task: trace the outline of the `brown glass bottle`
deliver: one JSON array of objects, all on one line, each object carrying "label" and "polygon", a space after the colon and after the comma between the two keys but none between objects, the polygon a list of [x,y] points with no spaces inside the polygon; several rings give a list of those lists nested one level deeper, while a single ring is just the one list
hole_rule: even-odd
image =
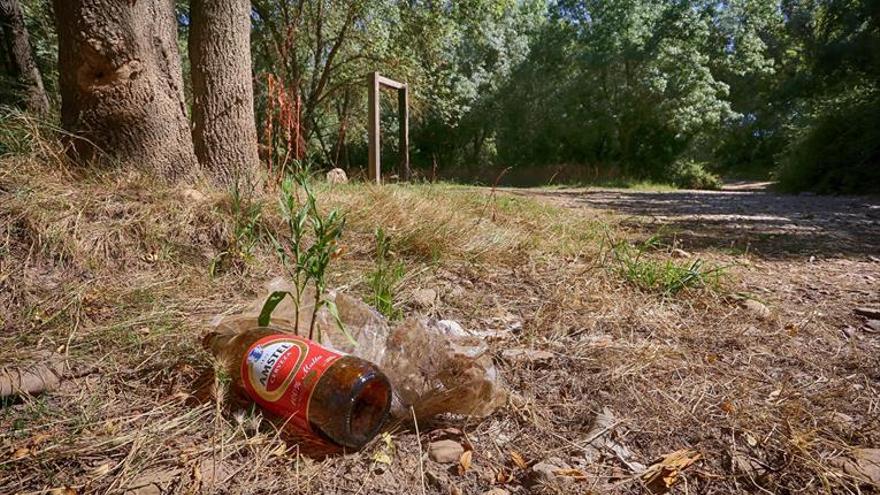
[{"label": "brown glass bottle", "polygon": [[299,437],[310,434],[339,446],[358,449],[375,436],[387,418],[391,403],[391,386],[384,374],[372,363],[356,357],[335,352],[307,339],[293,335],[280,328],[260,327],[236,334],[226,335],[213,333],[206,336],[203,344],[227,367],[236,389],[268,411],[285,420],[285,428],[293,428]]}]

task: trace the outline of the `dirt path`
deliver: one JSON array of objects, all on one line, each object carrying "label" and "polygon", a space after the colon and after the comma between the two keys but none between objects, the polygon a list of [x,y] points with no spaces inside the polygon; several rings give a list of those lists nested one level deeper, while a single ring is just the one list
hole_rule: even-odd
[{"label": "dirt path", "polygon": [[[880,396],[880,325],[858,314],[856,308],[880,308],[880,198],[852,197],[788,196],[767,191],[766,184],[735,184],[717,192],[695,191],[647,192],[601,189],[509,190],[515,194],[540,198],[593,215],[600,211],[615,215],[634,241],[658,235],[671,254],[730,266],[730,279],[719,295],[720,299],[671,320],[676,330],[660,338],[652,334],[649,343],[678,342],[674,347],[683,356],[705,352],[707,361],[723,363],[718,377],[710,366],[701,369],[681,358],[686,379],[712,384],[703,390],[724,391],[719,397],[734,397],[720,407],[731,414],[724,420],[705,412],[697,413],[703,422],[680,431],[701,431],[700,446],[709,457],[730,459],[717,472],[729,482],[721,491],[784,493],[793,486],[806,485],[806,492],[852,493],[852,488],[819,488],[817,479],[841,476],[834,467],[834,456],[854,450],[880,447],[878,403]],[[672,419],[661,409],[650,414],[630,413],[644,423],[654,416],[663,420],[650,434],[656,439]],[[739,462],[742,456],[776,467],[774,475],[761,474]],[[779,441],[744,442],[738,437],[748,431],[762,431],[766,439],[776,435]],[[678,388],[684,402],[690,403],[701,386],[688,384]],[[721,444],[710,446],[712,436],[731,439],[729,452],[721,454]],[[744,297],[735,313],[725,313],[725,302]],[[645,312],[646,308],[633,309],[634,318]],[[712,490],[706,485],[696,491],[707,493]],[[758,301],[757,310],[745,302]]]},{"label": "dirt path", "polygon": [[780,195],[767,190],[768,183],[734,183],[719,191],[692,191],[650,192],[603,189],[513,190],[517,193],[550,199],[570,207],[608,210],[631,218],[632,223],[675,234],[684,249],[704,250],[713,248],[726,251],[751,252],[764,259],[846,258],[855,261],[880,261],[880,198],[815,196],[809,195]]},{"label": "dirt path", "polygon": [[869,305],[880,306],[880,198],[778,194],[768,190],[769,183],[743,182],[729,184],[719,191],[701,191],[689,190],[653,192],[590,188],[583,189],[535,190],[516,189],[511,192],[549,200],[569,208],[606,211],[622,217],[622,223],[638,237],[658,235],[696,257],[708,258],[736,265],[734,271],[739,283],[738,290],[772,303],[784,314],[803,315],[816,311],[833,320],[836,327],[846,334],[861,326],[861,319],[851,313],[854,307]]}]

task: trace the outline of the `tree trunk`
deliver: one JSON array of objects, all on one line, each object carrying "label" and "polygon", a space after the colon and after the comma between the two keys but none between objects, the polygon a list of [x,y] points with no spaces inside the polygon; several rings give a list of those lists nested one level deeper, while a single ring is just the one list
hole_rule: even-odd
[{"label": "tree trunk", "polygon": [[54,0],[59,40],[59,62],[62,105],[62,123],[66,129],[84,139],[73,139],[73,150],[80,159],[104,161],[108,158],[140,166],[172,180],[191,176],[196,168],[184,97],[175,19],[172,0]]},{"label": "tree trunk", "polygon": [[257,138],[254,113],[250,47],[250,0],[191,0],[190,54],[193,94],[193,139],[196,154],[202,166],[218,183],[250,188],[257,186],[256,177],[258,169]]},{"label": "tree trunk", "polygon": [[31,112],[38,115],[46,115],[49,111],[49,104],[42,80],[40,72],[32,54],[28,32],[24,22],[22,10],[18,0],[0,0],[0,18],[9,51],[9,59],[10,67],[16,77],[20,79],[24,88],[26,108]]}]

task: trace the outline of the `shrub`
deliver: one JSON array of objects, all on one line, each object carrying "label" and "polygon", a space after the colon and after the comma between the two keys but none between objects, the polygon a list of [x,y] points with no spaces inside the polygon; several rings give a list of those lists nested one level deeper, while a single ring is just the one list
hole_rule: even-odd
[{"label": "shrub", "polygon": [[820,111],[809,127],[789,145],[781,159],[777,174],[780,189],[787,192],[798,192],[807,190],[819,193],[846,193],[859,194],[880,192],[880,128],[877,124],[877,117],[880,113],[880,91],[873,91],[866,94],[845,98],[843,102],[830,104],[830,108]]},{"label": "shrub", "polygon": [[721,182],[719,177],[708,171],[706,163],[683,159],[679,160],[672,164],[668,172],[669,181],[678,187],[690,189],[703,189],[716,190],[721,188]]}]

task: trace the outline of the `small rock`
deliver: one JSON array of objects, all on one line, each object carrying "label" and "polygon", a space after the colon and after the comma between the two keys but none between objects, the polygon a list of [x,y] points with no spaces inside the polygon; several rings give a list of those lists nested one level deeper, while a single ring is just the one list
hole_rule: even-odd
[{"label": "small rock", "polygon": [[571,467],[558,458],[553,457],[544,461],[536,463],[531,469],[534,481],[544,483],[551,483],[560,479],[560,475],[556,474],[558,471],[571,469]]},{"label": "small rock", "polygon": [[841,426],[847,427],[851,427],[855,425],[855,420],[852,416],[842,413],[834,411],[831,415],[832,420]]},{"label": "small rock", "polygon": [[535,476],[536,480],[544,482],[551,482],[556,479],[557,476],[553,473],[559,468],[550,464],[543,462],[539,462],[532,467],[532,470]]},{"label": "small rock", "polygon": [[219,488],[226,480],[236,472],[235,467],[219,459],[216,463],[214,459],[208,458],[199,463],[194,469],[194,473],[198,471],[203,488],[209,488],[212,490]]},{"label": "small rock", "polygon": [[754,314],[757,318],[761,319],[765,319],[769,317],[771,313],[769,308],[764,304],[759,301],[752,299],[747,299],[742,302],[742,306],[749,311]]},{"label": "small rock", "polygon": [[464,449],[462,445],[452,440],[440,440],[429,444],[428,449],[429,457],[436,462],[445,464],[452,463],[457,463],[464,452]]},{"label": "small rock", "polygon": [[863,481],[874,485],[880,488],[880,449],[861,448],[857,448],[852,450],[849,456],[831,460],[831,464],[842,469],[846,473]]},{"label": "small rock", "polygon": [[142,472],[131,481],[123,489],[125,495],[157,495],[168,492],[171,488],[171,486],[182,470],[178,469],[155,469]]},{"label": "small rock", "polygon": [[513,348],[502,351],[502,356],[506,361],[521,363],[545,363],[551,360],[556,356],[552,353],[547,351],[524,348]]},{"label": "small rock", "polygon": [[203,193],[193,188],[187,188],[182,191],[183,198],[193,202],[201,202],[207,199],[207,196]]},{"label": "small rock", "polygon": [[347,175],[343,169],[339,168],[334,168],[327,172],[326,177],[327,182],[331,184],[344,184],[348,183]]},{"label": "small rock", "polygon": [[672,255],[677,258],[689,258],[692,256],[691,253],[679,248],[674,248],[672,251]]},{"label": "small rock", "polygon": [[769,473],[766,467],[756,460],[741,452],[736,452],[731,459],[731,467],[734,472],[741,475],[745,475],[753,479],[757,479]]},{"label": "small rock", "polygon": [[866,332],[871,333],[880,333],[880,320],[872,319],[873,320],[868,320],[863,328]]},{"label": "small rock", "polygon": [[469,335],[461,326],[459,323],[453,320],[441,320],[436,323],[439,328],[445,335],[455,337],[464,337]]},{"label": "small rock", "polygon": [[437,292],[433,289],[427,288],[425,289],[420,289],[414,292],[412,297],[415,304],[423,308],[429,308],[433,306],[437,298]]}]

